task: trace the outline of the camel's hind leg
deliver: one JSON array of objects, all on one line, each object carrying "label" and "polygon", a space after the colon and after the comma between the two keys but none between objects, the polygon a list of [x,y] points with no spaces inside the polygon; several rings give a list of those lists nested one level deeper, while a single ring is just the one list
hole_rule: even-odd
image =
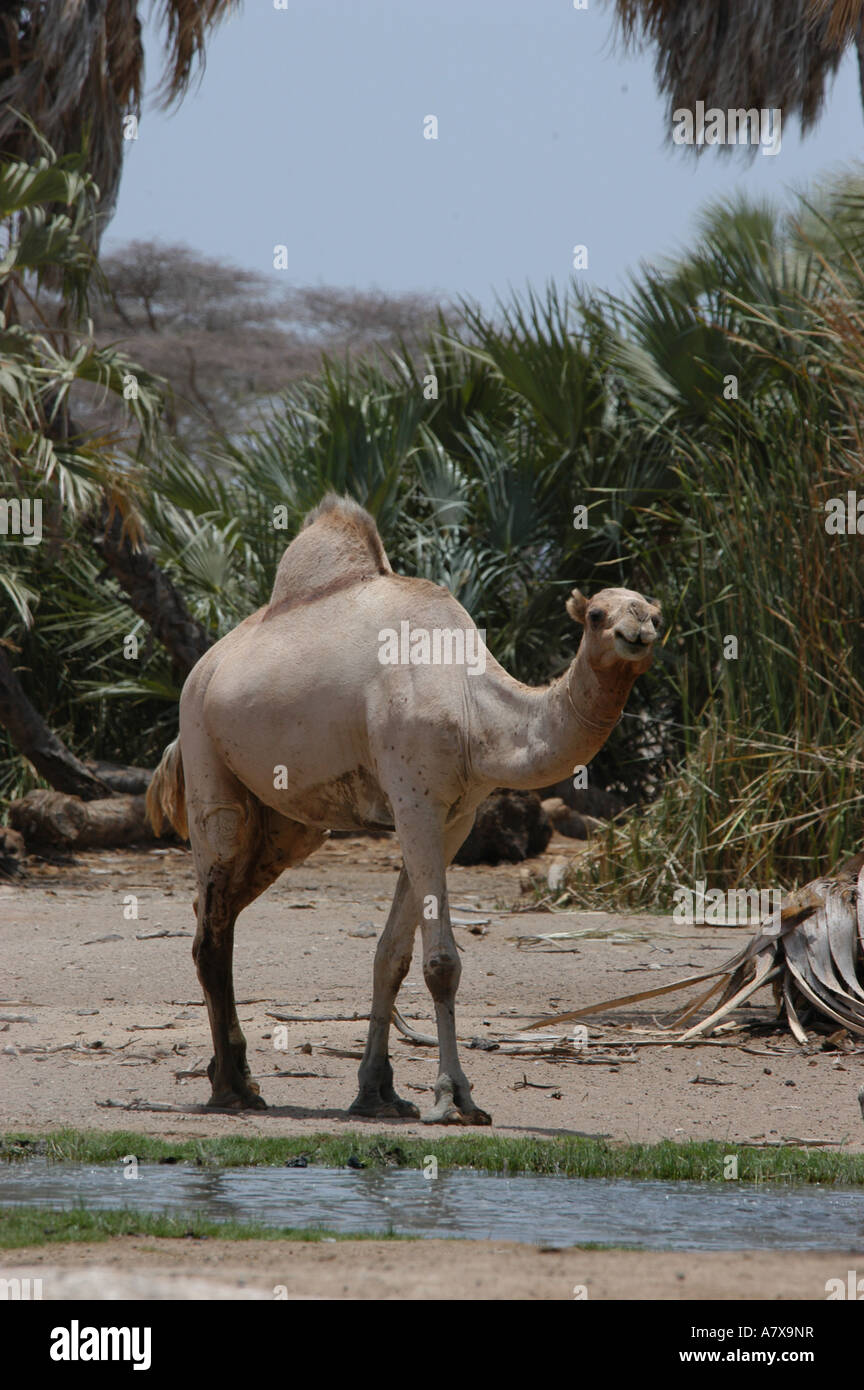
[{"label": "camel's hind leg", "polygon": [[207,788],[210,793],[218,791],[219,799],[189,798],[191,840],[198,878],[197,927],[192,953],[207,1005],[215,1053],[207,1069],[213,1090],[208,1105],[217,1108],[267,1108],[251,1078],[246,1056],[246,1043],[237,1016],[233,985],[233,954],[234,926],[237,915],[275,880],[284,868],[301,861],[324,841],[327,833],[285,819],[258,802],[226,770],[220,770],[218,787]]},{"label": "camel's hind leg", "polygon": [[246,1057],[246,1043],[237,1016],[233,988],[233,960],[234,926],[237,913],[232,900],[230,867],[216,865],[209,871],[205,890],[197,900],[198,927],[193,945],[193,957],[207,1006],[214,1049],[207,1071],[212,1087],[209,1105],[221,1108],[266,1108],[256,1083],[252,1080]]}]

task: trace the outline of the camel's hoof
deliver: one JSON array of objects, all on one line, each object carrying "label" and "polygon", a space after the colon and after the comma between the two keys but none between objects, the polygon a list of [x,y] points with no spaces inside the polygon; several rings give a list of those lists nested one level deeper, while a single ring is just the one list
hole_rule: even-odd
[{"label": "camel's hoof", "polygon": [[[252,1079],[248,1066],[245,1062],[245,1054],[242,1065],[238,1065],[235,1070],[235,1074],[240,1078],[238,1093],[248,1090],[256,1094],[260,1094],[260,1085]],[[212,1087],[216,1073],[216,1059],[214,1055],[208,1064],[207,1075]]]},{"label": "camel's hoof", "polygon": [[432,1108],[421,1117],[423,1124],[492,1125],[491,1115],[471,1103],[467,1083],[462,1083],[461,1090],[466,1102],[462,1107],[456,1101],[454,1083],[448,1075],[442,1073],[437,1080],[434,1091],[435,1102]]},{"label": "camel's hoof", "polygon": [[241,1091],[223,1091],[218,1093],[214,1092],[207,1103],[207,1108],[233,1111],[254,1110],[264,1110],[268,1108],[266,1101],[261,1097],[257,1084],[253,1082]]},{"label": "camel's hoof", "polygon": [[348,1114],[374,1118],[387,1118],[420,1119],[420,1113],[417,1106],[396,1096],[386,1100],[380,1097],[365,1097],[361,1094],[357,1097],[348,1110]]},{"label": "camel's hoof", "polygon": [[419,1119],[420,1115],[419,1108],[411,1102],[398,1097],[383,1102],[377,1113],[381,1117],[396,1118]]},{"label": "camel's hoof", "polygon": [[454,1103],[443,1107],[436,1106],[421,1117],[423,1124],[434,1124],[471,1126],[492,1125],[491,1115],[479,1108],[475,1107],[465,1111],[460,1110]]}]

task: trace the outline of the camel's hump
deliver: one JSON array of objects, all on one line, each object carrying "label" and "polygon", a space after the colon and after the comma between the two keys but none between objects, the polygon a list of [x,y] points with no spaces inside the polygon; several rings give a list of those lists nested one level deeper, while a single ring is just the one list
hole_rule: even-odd
[{"label": "camel's hump", "polygon": [[330,492],[305,518],[300,531],[287,548],[279,564],[270,601],[271,606],[287,599],[310,598],[319,592],[366,578],[393,573],[373,517],[353,499]]}]

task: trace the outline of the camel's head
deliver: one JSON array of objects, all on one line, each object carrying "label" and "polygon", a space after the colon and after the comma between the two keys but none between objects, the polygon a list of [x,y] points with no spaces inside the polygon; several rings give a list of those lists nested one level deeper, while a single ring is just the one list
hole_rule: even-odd
[{"label": "camel's head", "polygon": [[621,588],[607,588],[588,599],[577,589],[573,590],[565,605],[571,618],[585,627],[583,641],[589,663],[596,670],[607,669],[616,662],[632,663],[637,675],[648,669],[652,661],[654,644],[662,628],[662,615],[658,602],[633,591]]}]

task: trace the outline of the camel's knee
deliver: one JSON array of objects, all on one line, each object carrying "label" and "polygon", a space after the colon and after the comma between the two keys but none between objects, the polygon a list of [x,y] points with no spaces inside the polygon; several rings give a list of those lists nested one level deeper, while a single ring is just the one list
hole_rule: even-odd
[{"label": "camel's knee", "polygon": [[379,950],[374,963],[373,982],[377,989],[398,990],[410,968],[412,957],[411,949],[398,955],[394,958]]},{"label": "camel's knee", "polygon": [[452,998],[457,988],[461,974],[461,965],[456,950],[436,949],[424,960],[423,971],[425,980],[433,999],[437,1001]]},{"label": "camel's knee", "polygon": [[208,978],[224,969],[228,954],[228,941],[221,935],[215,935],[206,931],[197,933],[193,942],[192,953],[194,963],[201,979]]},{"label": "camel's knee", "polygon": [[235,859],[245,846],[249,820],[248,807],[237,803],[211,803],[195,811],[195,823],[199,840],[210,856],[217,862],[225,863]]}]

